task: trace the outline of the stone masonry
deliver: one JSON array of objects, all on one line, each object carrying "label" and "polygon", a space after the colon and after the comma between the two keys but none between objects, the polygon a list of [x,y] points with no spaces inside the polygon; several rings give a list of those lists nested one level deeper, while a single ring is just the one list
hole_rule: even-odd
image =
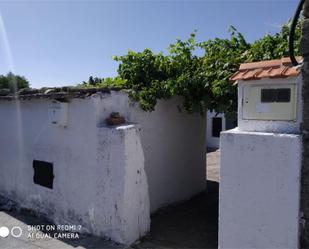
[{"label": "stone masonry", "polygon": [[302,69],[303,79],[303,120],[302,124],[303,146],[303,154],[301,186],[301,207],[300,236],[300,248],[309,248],[309,0],[306,0],[305,2],[303,14],[305,18],[303,26],[301,44],[301,53],[304,58],[304,61]]}]

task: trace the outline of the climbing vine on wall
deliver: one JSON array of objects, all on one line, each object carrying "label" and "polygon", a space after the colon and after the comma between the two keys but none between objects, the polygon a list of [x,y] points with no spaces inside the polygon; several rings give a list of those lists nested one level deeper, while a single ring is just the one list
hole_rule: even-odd
[{"label": "climbing vine on wall", "polygon": [[[280,31],[272,35],[268,34],[251,44],[247,42],[243,35],[231,26],[229,30],[230,37],[226,39],[217,38],[202,42],[197,42],[195,38],[196,34],[192,33],[186,41],[178,40],[169,46],[166,54],[153,52],[149,49],[139,52],[129,51],[126,55],[120,56],[115,56],[114,59],[119,62],[118,72],[119,76],[115,79],[118,86],[124,88],[131,89],[130,96],[134,99],[139,102],[142,108],[147,111],[153,111],[158,99],[167,99],[175,95],[182,96],[183,100],[180,110],[185,110],[190,113],[197,112],[203,114],[207,109],[230,114],[236,113],[237,97],[236,87],[229,82],[229,77],[239,68],[240,63],[271,59],[278,59],[288,55],[288,39],[289,23],[282,26]],[[301,32],[300,23],[296,31],[296,53],[299,53],[299,41]],[[102,80],[98,85],[112,85],[116,83],[112,80],[109,82]],[[202,50],[202,54],[195,52]]]}]

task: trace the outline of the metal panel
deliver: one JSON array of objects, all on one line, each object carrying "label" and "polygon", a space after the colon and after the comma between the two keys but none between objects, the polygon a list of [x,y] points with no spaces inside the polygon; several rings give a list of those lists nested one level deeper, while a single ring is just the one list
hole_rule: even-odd
[{"label": "metal panel", "polygon": [[[242,112],[243,119],[254,120],[274,120],[291,121],[296,120],[296,116],[297,90],[296,84],[287,84],[283,85],[257,85],[253,86],[251,85],[244,86],[243,97],[243,114]],[[281,89],[283,88],[290,88],[290,102],[282,102],[274,100],[274,102],[261,103],[261,95],[262,89]]]}]

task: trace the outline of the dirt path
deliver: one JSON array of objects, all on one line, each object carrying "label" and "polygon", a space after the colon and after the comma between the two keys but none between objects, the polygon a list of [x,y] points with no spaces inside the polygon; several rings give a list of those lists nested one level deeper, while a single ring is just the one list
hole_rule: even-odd
[{"label": "dirt path", "polygon": [[162,209],[159,212],[152,216],[151,231],[149,235],[145,236],[142,240],[131,246],[136,249],[153,248],[218,248],[218,211],[219,169],[219,160],[220,154],[219,150],[211,150],[207,154],[207,191],[192,199],[183,203]]},{"label": "dirt path", "polygon": [[207,179],[213,181],[219,182],[219,174],[220,156],[220,151],[218,150],[210,150],[207,154]]}]

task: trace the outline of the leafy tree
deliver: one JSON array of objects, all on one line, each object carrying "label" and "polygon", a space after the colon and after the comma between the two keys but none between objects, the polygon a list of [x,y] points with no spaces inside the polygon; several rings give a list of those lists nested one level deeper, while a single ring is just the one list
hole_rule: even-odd
[{"label": "leafy tree", "polygon": [[[137,52],[129,51],[127,55],[115,57],[114,59],[121,62],[118,69],[120,77],[126,79],[128,88],[133,90],[131,96],[140,103],[141,107],[145,110],[153,110],[155,106],[157,99],[168,98],[175,95],[179,95],[183,97],[183,102],[180,108],[192,112],[204,113],[206,109],[215,110],[219,112],[231,112],[236,110],[236,88],[228,82],[228,78],[238,69],[239,65],[244,59],[244,55],[250,46],[245,40],[243,36],[232,27],[230,31],[231,35],[231,39],[215,39],[200,43],[195,42],[195,33],[191,34],[190,38],[185,41],[178,40],[168,48],[169,55],[155,54],[147,48],[142,52]],[[195,52],[197,48],[202,48],[205,52],[203,56],[197,56]]]},{"label": "leafy tree", "polygon": [[[288,46],[289,30],[291,22],[289,22],[281,26],[281,31],[273,35],[267,34],[263,37],[252,44],[251,48],[248,52],[248,60],[253,61],[268,60],[280,58],[287,56],[289,56]],[[295,32],[295,37],[294,50],[296,55],[300,53],[300,49],[301,27],[303,22],[302,18],[301,20],[297,25]]]},{"label": "leafy tree", "polygon": [[131,90],[131,97],[140,102],[140,104],[144,110],[152,111],[158,99],[170,97],[171,95],[167,87],[168,81],[171,77],[177,73],[173,71],[171,65],[172,63],[170,58],[160,53],[155,55],[150,49],[146,49],[142,52],[137,52],[129,51],[127,55],[124,56],[114,57],[114,60],[121,61],[118,70],[120,77],[126,80],[126,87]]},{"label": "leafy tree", "polygon": [[89,85],[95,85],[95,82],[92,76],[90,76],[88,82]]},{"label": "leafy tree", "polygon": [[25,88],[29,88],[29,82],[22,76],[16,75],[10,72],[8,74],[4,75],[0,75],[0,89],[8,89],[12,92],[15,92],[21,89]]},{"label": "leafy tree", "polygon": [[96,77],[90,76],[87,82],[84,81],[82,84],[82,85],[89,86],[93,87],[99,85],[103,79],[98,78]]},{"label": "leafy tree", "polygon": [[[146,49],[142,52],[137,52],[129,51],[127,55],[114,57],[115,60],[120,62],[118,69],[119,76],[126,81],[125,87],[132,89],[131,96],[138,101],[143,109],[150,111],[154,109],[157,99],[168,98],[174,95],[179,95],[183,97],[183,102],[181,108],[185,109],[189,112],[197,112],[204,113],[207,109],[230,114],[236,113],[237,105],[237,88],[229,82],[229,78],[233,73],[237,71],[241,63],[255,61],[281,58],[288,55],[288,38],[290,21],[282,26],[281,30],[273,35],[268,34],[251,44],[248,43],[242,34],[237,31],[232,25],[229,30],[230,39],[221,39],[217,38],[203,42],[197,43],[195,40],[195,33],[191,34],[190,38],[185,41],[178,40],[169,46],[167,55],[163,55],[162,53],[154,54],[150,49]],[[299,42],[301,34],[301,24],[299,24],[296,29],[295,50],[297,55],[299,52]],[[202,49],[205,53],[201,56],[196,56],[195,49]]]},{"label": "leafy tree", "polygon": [[125,82],[127,82],[119,77],[111,78],[113,77],[101,78],[90,76],[88,81],[87,82],[85,81],[82,83],[77,85],[77,87],[88,88],[98,87],[103,88],[125,88]]},{"label": "leafy tree", "polygon": [[227,114],[235,112],[237,108],[237,88],[229,82],[229,78],[233,73],[237,71],[241,63],[247,61],[246,53],[250,48],[250,44],[248,44],[242,34],[238,32],[232,25],[229,30],[230,34],[230,39],[220,39],[218,38],[204,42],[199,44],[202,49],[204,49],[204,55],[202,58],[202,75],[207,79],[207,83],[205,91],[209,93],[210,98],[206,98],[204,101],[208,109],[227,113]]}]

